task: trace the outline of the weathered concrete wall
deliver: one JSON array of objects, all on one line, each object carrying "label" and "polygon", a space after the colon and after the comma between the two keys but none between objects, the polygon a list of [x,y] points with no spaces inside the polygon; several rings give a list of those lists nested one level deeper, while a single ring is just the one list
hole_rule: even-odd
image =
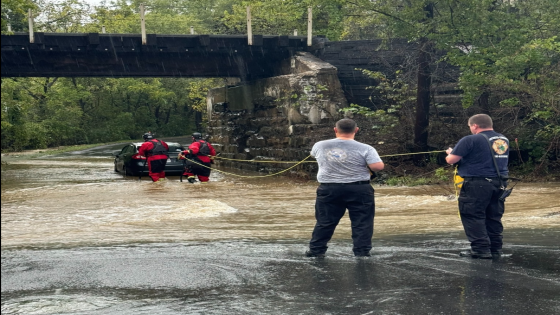
[{"label": "weathered concrete wall", "polygon": [[[337,75],[336,68],[308,53],[299,53],[282,66],[283,75],[253,82],[248,85],[220,88],[209,91],[207,101],[209,112],[209,128],[210,140],[221,154],[220,157],[247,160],[274,160],[297,161],[307,157],[312,146],[316,141],[332,138],[334,134],[332,130],[335,122],[342,117],[339,109],[348,106]],[[291,164],[250,163],[219,160],[219,165],[231,166],[244,169],[277,171],[291,166]],[[315,171],[316,164],[308,163],[293,170],[303,177]]]}]

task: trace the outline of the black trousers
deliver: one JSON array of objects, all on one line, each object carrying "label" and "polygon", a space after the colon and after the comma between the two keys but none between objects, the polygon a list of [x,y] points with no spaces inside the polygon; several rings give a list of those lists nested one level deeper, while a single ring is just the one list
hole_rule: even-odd
[{"label": "black trousers", "polygon": [[[195,157],[191,159],[197,163],[194,163],[188,160],[185,161],[185,171],[186,171],[195,175],[199,175],[209,177],[211,173],[211,163],[206,163]],[[198,164],[201,164],[206,166],[208,167],[204,167],[200,165]]]},{"label": "black trousers", "polygon": [[312,238],[310,242],[310,251],[314,253],[325,253],[328,247],[327,244],[331,238],[340,220],[348,208],[352,229],[353,251],[355,255],[362,255],[368,253],[372,247],[372,241],[375,210],[374,195],[374,188],[369,184],[361,184],[359,185],[320,185],[317,190],[317,197],[315,207],[315,216],[317,221],[312,234]]},{"label": "black trousers", "polygon": [[501,220],[505,210],[504,203],[498,199],[502,192],[500,180],[494,179],[491,181],[482,178],[471,179],[465,178],[458,200],[459,202],[459,210],[462,223],[467,237],[470,242],[473,251],[483,253],[488,253],[492,251],[497,251],[502,249],[502,237],[503,227]]},{"label": "black trousers", "polygon": [[157,173],[164,172],[167,161],[167,159],[157,159],[149,161],[149,171],[152,173]]}]

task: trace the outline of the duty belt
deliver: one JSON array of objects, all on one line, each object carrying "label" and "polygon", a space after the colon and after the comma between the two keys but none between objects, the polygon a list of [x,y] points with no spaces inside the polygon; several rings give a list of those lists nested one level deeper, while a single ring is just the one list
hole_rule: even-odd
[{"label": "duty belt", "polygon": [[463,177],[464,179],[475,180],[484,180],[490,182],[491,182],[495,180],[497,181],[502,180],[507,180],[507,178],[503,177],[502,178],[498,177]]},{"label": "duty belt", "polygon": [[342,183],[319,183],[322,185],[357,185],[370,184],[370,181],[356,181],[358,182]]}]

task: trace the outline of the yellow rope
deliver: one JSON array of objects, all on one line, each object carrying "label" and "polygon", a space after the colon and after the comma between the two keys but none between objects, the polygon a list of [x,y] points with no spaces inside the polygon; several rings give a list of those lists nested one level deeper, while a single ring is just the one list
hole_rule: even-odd
[{"label": "yellow rope", "polygon": [[[216,159],[232,161],[248,162],[257,163],[298,163],[296,164],[305,163],[316,163],[316,161],[305,161],[309,156],[305,159],[302,161],[297,162],[291,161],[286,161],[258,160],[250,160],[232,159],[215,156],[214,158]],[[398,154],[388,155],[383,155],[379,157],[386,157],[401,156],[405,155],[424,154],[444,152],[445,152],[445,150],[442,150],[438,151],[421,152],[409,153]]]},{"label": "yellow rope", "polygon": [[440,150],[438,151],[433,151],[423,152],[407,153],[399,154],[387,155],[383,155],[379,157],[386,157],[399,156],[406,155],[423,154],[427,154],[434,153],[445,152],[445,150]]},{"label": "yellow rope", "polygon": [[293,168],[302,163],[310,157],[312,156],[310,155],[304,159],[296,164],[286,169],[276,173],[266,175],[254,176],[248,176],[240,175],[223,171],[206,166],[195,161],[190,159],[186,159],[193,163],[218,172],[234,176],[246,178],[257,178],[274,176],[280,174],[289,170]]},{"label": "yellow rope", "polygon": [[[459,205],[459,199],[458,201],[459,196],[459,192],[464,182],[464,180],[462,177],[458,175],[458,167],[456,164],[454,171],[453,177],[455,190],[456,194],[456,198]],[[458,210],[458,214],[459,218],[461,218],[460,214],[460,210]]]},{"label": "yellow rope", "polygon": [[[239,177],[247,178],[251,178],[268,177],[277,175],[285,172],[295,167],[300,164],[305,163],[316,163],[316,161],[305,161],[312,156],[310,155],[304,159],[298,162],[288,161],[271,161],[249,160],[244,160],[223,158],[215,156],[212,158],[216,158],[224,160],[235,161],[247,162],[264,163],[295,163],[294,165],[286,169],[276,173],[266,175],[256,176],[248,176],[240,175],[219,170],[199,163],[195,161],[190,159],[185,159],[191,162],[198,165],[221,173]],[[440,152],[444,152],[443,150],[441,151],[419,152],[413,153],[409,153],[389,155],[379,156],[382,157],[386,157],[406,155],[419,154],[436,153]]]}]

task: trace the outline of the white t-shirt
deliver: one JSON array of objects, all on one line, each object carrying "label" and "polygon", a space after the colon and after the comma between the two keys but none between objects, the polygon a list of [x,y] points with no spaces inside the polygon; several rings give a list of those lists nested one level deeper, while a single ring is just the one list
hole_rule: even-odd
[{"label": "white t-shirt", "polygon": [[372,146],[353,140],[332,139],[316,142],[311,151],[311,155],[316,158],[319,168],[317,179],[319,183],[347,183],[359,181],[369,181],[370,177],[370,173],[367,164],[377,163],[382,161],[377,152]]}]

